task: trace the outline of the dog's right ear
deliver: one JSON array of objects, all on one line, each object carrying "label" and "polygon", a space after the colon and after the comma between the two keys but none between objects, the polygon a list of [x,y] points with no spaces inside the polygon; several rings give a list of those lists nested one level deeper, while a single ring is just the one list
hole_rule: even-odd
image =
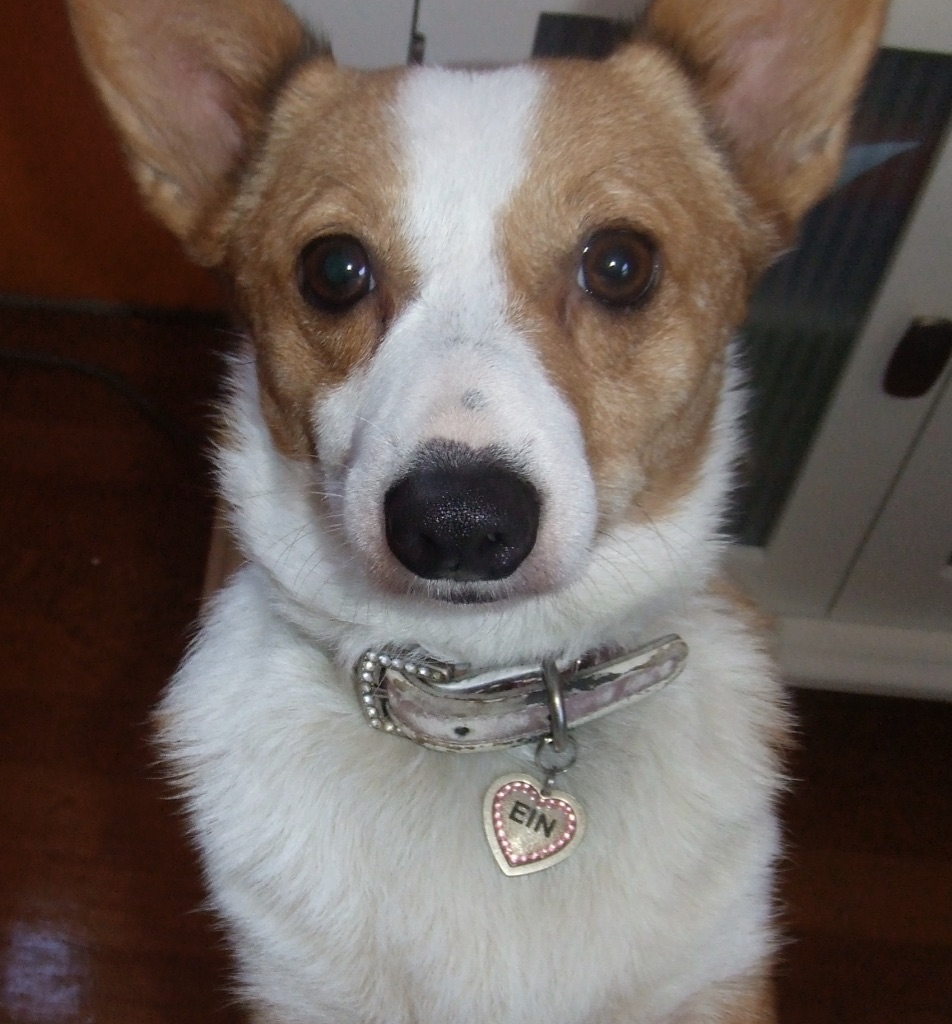
[{"label": "dog's right ear", "polygon": [[292,69],[318,47],[281,0],[68,0],[72,23],[86,67],[119,131],[135,177],[148,205],[185,244],[193,258],[211,265],[220,257],[206,227],[228,197],[238,172],[252,150],[275,91]]}]

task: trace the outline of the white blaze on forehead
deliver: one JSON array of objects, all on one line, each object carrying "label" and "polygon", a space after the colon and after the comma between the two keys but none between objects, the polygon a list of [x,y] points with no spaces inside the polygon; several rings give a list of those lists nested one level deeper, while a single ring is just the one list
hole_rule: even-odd
[{"label": "white blaze on forehead", "polygon": [[486,287],[497,304],[506,300],[496,261],[496,222],[499,213],[525,175],[527,150],[543,80],[539,72],[528,68],[512,68],[489,73],[472,73],[426,68],[408,77],[399,92],[397,107],[401,137],[407,155],[409,179],[405,224],[412,250],[424,275],[425,288],[432,289],[452,277],[456,286],[467,286],[467,294],[487,300]]},{"label": "white blaze on forehead", "polygon": [[[511,292],[503,257],[502,219],[517,189],[525,184],[545,79],[539,70],[521,67],[482,73],[422,68],[404,80],[396,100],[397,127],[407,180],[400,221],[405,245],[417,270],[419,291],[384,341],[377,360],[392,382],[399,381],[405,396],[413,395],[415,423],[403,418],[404,433],[399,442],[421,444],[433,438],[457,440],[478,448],[489,445],[537,460],[546,446],[546,432],[574,434],[578,431],[574,415],[548,377],[535,349],[513,318]],[[538,477],[541,467],[528,465],[529,476]]]}]

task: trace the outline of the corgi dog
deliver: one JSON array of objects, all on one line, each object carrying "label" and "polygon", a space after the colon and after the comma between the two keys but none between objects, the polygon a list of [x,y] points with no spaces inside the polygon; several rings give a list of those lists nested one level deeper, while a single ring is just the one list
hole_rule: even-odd
[{"label": "corgi dog", "polygon": [[719,580],[723,514],[738,453],[742,387],[733,340],[758,274],[793,240],[801,217],[835,181],[853,104],[882,27],[880,0],[654,0],[630,38],[602,61],[549,60],[486,71],[417,67],[366,73],[342,67],[279,0],[70,0],[81,55],[116,125],[145,201],[199,263],[218,268],[230,283],[244,340],[232,364],[216,460],[241,566],[208,604],[199,634],[159,708],[160,738],[203,860],[211,901],[231,936],[238,990],[256,1024],[758,1024],[775,1020],[770,977],[778,941],[773,886],[787,711],[758,617]]}]

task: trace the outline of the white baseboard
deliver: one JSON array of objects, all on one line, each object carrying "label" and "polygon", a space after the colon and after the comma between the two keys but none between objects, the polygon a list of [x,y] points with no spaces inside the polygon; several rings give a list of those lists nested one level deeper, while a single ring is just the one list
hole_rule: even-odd
[{"label": "white baseboard", "polygon": [[783,674],[791,683],[815,688],[952,700],[952,634],[797,618],[780,618],[778,622],[778,657]]}]

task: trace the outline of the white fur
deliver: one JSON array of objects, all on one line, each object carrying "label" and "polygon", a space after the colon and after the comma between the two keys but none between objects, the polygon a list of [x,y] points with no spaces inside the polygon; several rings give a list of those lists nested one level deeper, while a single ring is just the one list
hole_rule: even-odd
[{"label": "white fur", "polygon": [[[765,736],[778,699],[768,660],[726,602],[700,595],[721,547],[714,532],[733,457],[737,398],[729,380],[698,487],[671,515],[649,526],[627,525],[595,538],[595,495],[578,422],[507,313],[505,284],[495,247],[494,216],[518,182],[539,88],[534,72],[512,71],[484,78],[428,72],[409,78],[394,113],[410,171],[404,223],[421,271],[420,295],[394,324],[371,362],[313,411],[327,478],[277,452],[259,411],[253,365],[236,365],[230,415],[234,439],[220,457],[222,482],[242,548],[251,561],[213,603],[201,635],[161,706],[172,760],[181,771],[215,902],[233,932],[247,992],[279,1021],[303,1024],[631,1024],[662,1019],[707,986],[757,970],[770,947],[770,874],[778,843],[772,807],[777,782]],[[494,777],[531,765],[531,751],[445,756],[367,729],[351,689],[348,670],[361,650],[385,642],[417,644],[476,666],[576,653],[606,642],[631,645],[673,630],[691,646],[688,668],[664,693],[578,731],[579,761],[564,784],[586,807],[590,828],[579,851],[552,871],[513,880],[499,873],[482,835],[481,798]],[[458,606],[380,592],[368,568],[381,544],[378,509],[386,488],[426,439],[446,436],[520,452],[550,508],[527,580],[563,576],[563,586],[490,604]],[[475,388],[487,404],[461,412],[461,395]],[[312,498],[315,487],[328,491],[331,517]]]},{"label": "white fur", "polygon": [[[579,760],[565,784],[585,805],[590,827],[579,852],[552,872],[513,880],[499,874],[480,830],[480,799],[495,776],[532,765],[527,751],[483,755],[440,755],[370,731],[362,722],[347,678],[273,608],[270,582],[258,568],[246,568],[218,600],[194,652],[170,690],[162,711],[172,719],[178,763],[198,769],[186,780],[215,903],[235,931],[246,984],[295,1021],[334,1022],[565,1022],[654,1021],[712,982],[754,969],[769,947],[769,883],[777,839],[771,806],[775,782],[759,737],[775,695],[768,664],[727,609],[712,600],[693,600],[684,613],[651,624],[691,638],[690,666],[661,698],[595,723],[579,734]],[[618,1018],[604,1014],[617,1003]]]}]

